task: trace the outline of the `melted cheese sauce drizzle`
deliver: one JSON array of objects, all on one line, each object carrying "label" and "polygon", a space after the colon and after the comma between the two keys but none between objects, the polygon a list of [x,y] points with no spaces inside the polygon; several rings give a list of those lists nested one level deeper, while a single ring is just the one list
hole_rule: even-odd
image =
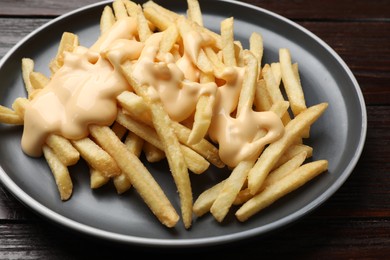
[{"label": "melted cheese sauce drizzle", "polygon": [[[64,64],[52,77],[49,84],[35,95],[26,109],[24,130],[22,138],[22,148],[29,156],[41,156],[42,146],[50,133],[58,134],[70,139],[79,139],[88,135],[89,124],[109,125],[113,123],[117,114],[116,96],[124,91],[132,89],[117,68],[125,59],[134,61],[132,73],[139,82],[150,88],[149,92],[152,99],[160,99],[171,119],[180,122],[193,115],[199,96],[206,95],[216,97],[212,120],[209,130],[209,137],[218,144],[221,159],[230,167],[235,167],[241,160],[254,160],[258,157],[265,145],[278,139],[283,135],[284,127],[278,116],[272,112],[258,112],[245,108],[238,117],[232,116],[237,106],[245,71],[243,67],[227,67],[219,77],[226,83],[219,87],[215,82],[199,83],[200,72],[195,63],[201,48],[213,42],[207,36],[196,31],[190,31],[183,36],[184,51],[181,57],[175,58],[170,52],[158,60],[159,45],[162,38],[162,33],[155,33],[144,43],[136,41],[134,36],[137,32],[136,20],[132,18],[120,20],[90,48],[78,47],[71,53],[64,53]],[[264,137],[258,136],[259,131],[263,129],[268,132]]]}]

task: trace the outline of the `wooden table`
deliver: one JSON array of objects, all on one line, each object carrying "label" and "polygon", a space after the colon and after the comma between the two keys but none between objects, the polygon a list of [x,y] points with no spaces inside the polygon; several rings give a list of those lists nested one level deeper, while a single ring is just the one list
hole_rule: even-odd
[{"label": "wooden table", "polygon": [[[270,258],[274,256],[313,259],[385,259],[390,257],[390,2],[385,0],[372,1],[352,0],[307,0],[295,1],[281,0],[277,1],[245,0],[246,2],[268,9],[293,20],[319,36],[335,50],[349,66],[356,77],[363,92],[367,107],[368,119],[368,129],[366,143],[361,157],[355,169],[344,185],[327,201],[319,208],[299,221],[279,231],[264,237],[213,250],[178,251],[163,252],[168,254],[181,253],[201,256],[203,252],[213,256],[239,256],[249,252],[257,258]],[[109,258],[115,254],[127,256],[138,251],[131,247],[124,248],[100,243],[61,229],[55,226],[31,212],[21,204],[0,183],[0,259],[73,259],[87,257],[104,257]],[[95,2],[91,0],[69,0],[65,1],[45,0],[2,0],[0,4],[0,57],[3,57],[12,46],[33,30],[57,16],[74,9]],[[159,256],[160,252],[149,252],[155,256]]]}]

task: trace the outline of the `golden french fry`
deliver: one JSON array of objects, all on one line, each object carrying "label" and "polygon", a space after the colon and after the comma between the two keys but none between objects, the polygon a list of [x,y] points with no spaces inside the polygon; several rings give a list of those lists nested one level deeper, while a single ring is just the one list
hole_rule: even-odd
[{"label": "golden french fry", "polygon": [[151,144],[147,142],[145,142],[143,146],[143,151],[148,162],[152,162],[151,163],[160,161],[165,158],[165,153],[161,150]]},{"label": "golden french fry", "polygon": [[283,164],[287,161],[301,152],[305,151],[307,154],[307,158],[309,158],[311,157],[313,152],[313,148],[310,146],[303,144],[293,144],[283,153],[277,162],[274,166],[273,169],[278,167]]},{"label": "golden french fry", "polygon": [[29,97],[34,90],[34,89],[31,83],[30,78],[30,74],[33,72],[34,68],[34,62],[32,59],[28,58],[22,58],[22,76],[24,83],[28,95]]},{"label": "golden french fry", "polygon": [[260,70],[261,66],[264,49],[263,42],[263,38],[261,34],[257,32],[253,32],[250,37],[249,40],[249,49],[254,55],[257,58],[258,62],[258,67]]},{"label": "golden french fry", "polygon": [[112,8],[108,5],[104,7],[100,20],[100,31],[101,35],[102,35],[108,31],[113,25],[114,24],[116,19]]},{"label": "golden french fry", "polygon": [[312,106],[303,111],[286,125],[284,136],[272,143],[265,149],[248,175],[248,186],[250,190],[251,194],[256,194],[262,185],[264,180],[286,149],[288,148],[295,139],[299,137],[304,129],[314,123],[324,112],[329,104],[324,102],[317,105]]},{"label": "golden french fry", "polygon": [[146,19],[142,10],[142,8],[139,4],[138,6],[137,11],[137,22],[138,34],[141,42],[144,42],[150,37],[152,33],[149,27],[148,21]]},{"label": "golden french fry", "polygon": [[219,58],[217,54],[213,49],[212,47],[205,47],[204,50],[205,53],[211,63],[211,64],[213,67],[213,71],[215,75],[221,75],[224,70],[226,66]]},{"label": "golden french fry", "polygon": [[57,156],[60,161],[66,166],[70,166],[75,164],[79,161],[80,155],[80,154],[73,146],[71,142],[67,139],[59,135],[51,134],[47,137],[46,142],[46,144],[50,147]]},{"label": "golden french fry", "polygon": [[195,174],[199,174],[203,173],[209,168],[210,164],[206,159],[196,152],[190,148],[184,145],[181,145],[181,149],[185,158],[185,161],[189,170],[193,173]]},{"label": "golden french fry", "polygon": [[31,85],[35,91],[37,89],[41,89],[43,88],[49,83],[50,79],[46,77],[43,73],[32,71],[29,76],[30,77],[30,81]]},{"label": "golden french fry", "polygon": [[212,118],[213,108],[215,101],[215,97],[211,95],[207,96],[203,94],[199,99],[197,104],[194,118],[194,122],[189,137],[188,144],[195,144],[201,141],[207,134]]},{"label": "golden french fry", "polygon": [[264,79],[261,79],[257,81],[255,93],[255,97],[253,102],[256,110],[259,111],[268,111],[272,105],[272,101],[270,97],[269,93],[266,87],[266,84]]},{"label": "golden french fry", "polygon": [[247,109],[251,109],[254,101],[255,96],[257,79],[258,75],[258,63],[256,57],[249,51],[244,51],[244,57],[246,65],[244,77],[237,107],[237,117],[239,117],[242,112]]},{"label": "golden french fry", "polygon": [[104,174],[97,170],[91,167],[90,168],[90,185],[91,189],[95,189],[99,188],[107,183],[110,179],[110,178],[105,176]]},{"label": "golden french fry", "polygon": [[97,170],[107,177],[112,177],[120,174],[120,170],[117,164],[113,158],[103,149],[93,141],[87,137],[82,139],[70,141],[80,154],[83,159],[86,160],[89,165],[93,168]]},{"label": "golden french fry", "polygon": [[139,157],[142,151],[142,148],[144,143],[144,139],[140,138],[139,136],[132,132],[129,132],[127,136],[126,137],[125,142],[124,142],[128,150],[134,154],[138,157]]},{"label": "golden french fry", "polygon": [[77,35],[69,32],[64,32],[62,35],[58,49],[55,58],[50,61],[49,67],[52,74],[54,74],[63,64],[63,53],[67,51],[72,52],[73,51],[75,47],[79,45],[79,40]]},{"label": "golden french fry", "polygon": [[[144,140],[137,135],[132,132],[128,132],[124,142],[126,146],[126,148],[136,156],[139,157],[142,151],[143,143],[144,145]],[[128,190],[131,186],[131,182],[129,180],[126,176],[126,175],[121,172],[118,176],[114,176],[113,178],[113,182],[115,187],[118,194],[121,194]]]},{"label": "golden french fry", "polygon": [[158,57],[164,57],[164,55],[171,51],[176,43],[178,39],[179,35],[179,32],[176,24],[174,23],[172,23],[163,33],[162,39],[160,43]]},{"label": "golden french fry", "polygon": [[143,4],[144,11],[148,8],[152,8],[156,10],[157,13],[166,17],[173,22],[177,20],[180,16],[179,14],[164,7],[151,0],[149,0]]},{"label": "golden french fry", "polygon": [[0,105],[0,113],[5,114],[15,114],[15,111],[5,106]]},{"label": "golden french fry", "polygon": [[223,54],[223,59],[224,63],[228,66],[236,66],[237,64],[235,53],[234,40],[234,17],[230,17],[225,19],[221,22],[221,35],[223,50],[222,48]]},{"label": "golden french fry", "polygon": [[120,0],[114,0],[112,4],[113,9],[116,20],[119,20],[128,17],[128,15],[127,10],[125,6],[124,1]]},{"label": "golden french fry", "polygon": [[152,121],[149,108],[145,102],[144,102],[143,98],[137,95],[133,92],[128,91],[124,91],[119,96],[118,94],[117,99],[122,108],[124,108],[126,112],[127,113],[143,123],[150,125]]},{"label": "golden french fry", "polygon": [[132,187],[131,183],[126,175],[126,174],[121,173],[121,174],[112,178],[113,179],[113,183],[117,192],[117,194],[122,194],[124,193]]},{"label": "golden french fry", "polygon": [[153,7],[148,7],[148,6],[144,4],[143,7],[143,11],[145,18],[155,25],[156,28],[160,31],[164,31],[171,26],[175,22],[171,18],[164,13],[159,12],[158,10]]},{"label": "golden french fry", "polygon": [[174,227],[180,219],[175,209],[159,185],[147,169],[139,159],[139,158],[129,151],[126,147],[109,127],[106,127],[93,125],[89,128],[91,134],[103,148],[106,151],[114,158],[122,172],[127,176],[134,187],[153,213],[159,220],[163,224],[168,227]]},{"label": "golden french fry", "polygon": [[310,162],[303,165],[298,168],[285,177],[278,181],[270,185],[262,192],[256,195],[251,199],[246,202],[237,210],[235,214],[238,220],[242,222],[246,220],[266,207],[270,205],[282,197],[295,190],[309,181],[321,173],[326,171],[328,166],[328,161],[324,160],[317,160],[319,161]]},{"label": "golden french fry", "polygon": [[22,117],[19,116],[16,112],[10,113],[6,113],[0,112],[0,122],[2,123],[16,125],[23,125],[24,122]]},{"label": "golden french fry", "polygon": [[[24,118],[24,114],[26,106],[27,106],[29,102],[30,101],[26,98],[19,97],[15,99],[12,105],[12,107],[15,113],[16,113],[22,118]],[[13,112],[12,109],[11,111]]]},{"label": "golden french fry", "polygon": [[59,159],[56,155],[51,149],[51,148],[45,145],[44,145],[42,149],[43,149],[43,153],[46,160],[50,168],[55,180],[60,196],[61,200],[66,201],[64,200],[68,200],[71,196],[73,191],[73,185],[68,169]]},{"label": "golden french fry", "polygon": [[128,132],[126,128],[117,122],[115,121],[111,127],[112,131],[118,136],[118,138],[122,140],[126,134]]},{"label": "golden french fry", "polygon": [[274,79],[275,79],[277,85],[280,86],[281,80],[281,72],[280,63],[278,62],[274,62],[270,64],[271,68],[271,69],[274,75]]},{"label": "golden french fry", "polygon": [[200,7],[198,0],[187,0],[188,9],[187,12],[188,19],[192,21],[197,23],[198,25],[203,26],[203,19]]},{"label": "golden french fry", "polygon": [[[285,100],[281,91],[279,85],[275,79],[274,74],[272,71],[271,67],[269,64],[265,64],[262,70],[262,74],[265,81],[265,84],[272,102],[273,103]],[[284,116],[282,118],[283,124],[286,125],[291,119],[291,118],[288,112],[286,112]]]},{"label": "golden french fry", "polygon": [[306,109],[306,104],[304,95],[302,87],[295,75],[293,68],[292,69],[291,55],[289,50],[285,48],[281,48],[279,51],[279,58],[280,62],[282,79],[285,90],[293,113],[295,117],[301,112]]}]

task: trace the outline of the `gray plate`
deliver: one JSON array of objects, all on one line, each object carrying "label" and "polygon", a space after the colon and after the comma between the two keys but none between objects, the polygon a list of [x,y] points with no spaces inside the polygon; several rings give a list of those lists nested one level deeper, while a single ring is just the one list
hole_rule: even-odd
[{"label": "gray plate", "polygon": [[[221,20],[230,16],[235,16],[235,31],[236,39],[241,41],[247,48],[250,34],[255,31],[259,32],[263,35],[265,48],[264,62],[278,61],[278,49],[282,47],[290,48],[294,62],[298,62],[308,106],[322,102],[329,102],[329,107],[323,116],[313,125],[309,143],[314,149],[313,159],[329,159],[329,171],[301,188],[282,199],[244,223],[239,223],[235,218],[232,210],[223,223],[218,224],[210,214],[198,219],[195,218],[191,230],[185,230],[180,222],[175,229],[168,229],[159,223],[134,190],[118,197],[112,184],[94,191],[89,188],[89,176],[86,165],[82,162],[70,169],[74,183],[74,194],[69,201],[61,202],[49,168],[43,159],[28,158],[22,151],[20,145],[22,127],[0,125],[0,179],[13,195],[30,209],[47,219],[65,228],[93,237],[120,243],[151,247],[196,247],[222,244],[241,240],[268,233],[295,221],[311,211],[328,199],[344,183],[357,163],[365,141],[367,124],[364,100],[358,84],[350,70],[339,56],[325,43],[307,30],[285,18],[263,9],[235,1],[200,1],[206,27],[218,32]],[[62,32],[69,31],[78,34],[82,45],[89,46],[96,40],[99,33],[99,20],[103,7],[111,2],[101,2],[66,14],[35,30],[12,49],[0,62],[0,104],[10,106],[15,98],[26,95],[21,78],[20,61],[22,57],[29,57],[35,60],[36,70],[49,74],[48,63],[55,54]],[[147,165],[155,178],[160,183],[179,212],[177,193],[166,163]],[[201,176],[191,176],[193,185],[194,198],[213,183],[226,177],[229,172],[211,169]],[[165,1],[162,5],[177,12],[184,13],[187,7],[185,1]]]}]

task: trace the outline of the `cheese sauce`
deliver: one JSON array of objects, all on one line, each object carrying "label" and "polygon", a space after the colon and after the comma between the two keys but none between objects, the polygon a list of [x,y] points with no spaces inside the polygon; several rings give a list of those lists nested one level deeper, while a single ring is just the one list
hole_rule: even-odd
[{"label": "cheese sauce", "polygon": [[[236,109],[246,68],[238,67],[227,67],[219,77],[226,83],[219,87],[215,82],[199,83],[201,73],[195,64],[199,53],[202,47],[211,44],[211,39],[198,31],[191,31],[183,35],[184,50],[181,57],[176,60],[170,52],[158,60],[158,54],[162,33],[155,33],[144,43],[137,41],[134,36],[137,32],[136,20],[132,18],[120,20],[90,48],[78,47],[72,53],[66,52],[64,56],[64,65],[55,73],[46,87],[37,93],[26,108],[22,147],[25,153],[31,156],[41,156],[42,147],[48,135],[53,133],[61,135],[69,139],[79,139],[88,135],[89,124],[112,125],[117,115],[116,96],[126,90],[132,89],[117,68],[125,60],[134,60],[132,73],[137,80],[150,88],[148,92],[152,99],[160,99],[171,119],[180,122],[190,117],[195,111],[197,102],[200,96],[207,95],[215,98],[212,120],[208,133],[210,138],[218,145],[221,159],[230,167],[235,167],[241,160],[254,160],[258,157],[265,145],[278,139],[283,135],[284,127],[278,116],[272,112],[257,112],[250,109],[244,109],[237,118],[232,115]],[[264,136],[259,136],[259,131],[264,129],[268,133]]]}]

